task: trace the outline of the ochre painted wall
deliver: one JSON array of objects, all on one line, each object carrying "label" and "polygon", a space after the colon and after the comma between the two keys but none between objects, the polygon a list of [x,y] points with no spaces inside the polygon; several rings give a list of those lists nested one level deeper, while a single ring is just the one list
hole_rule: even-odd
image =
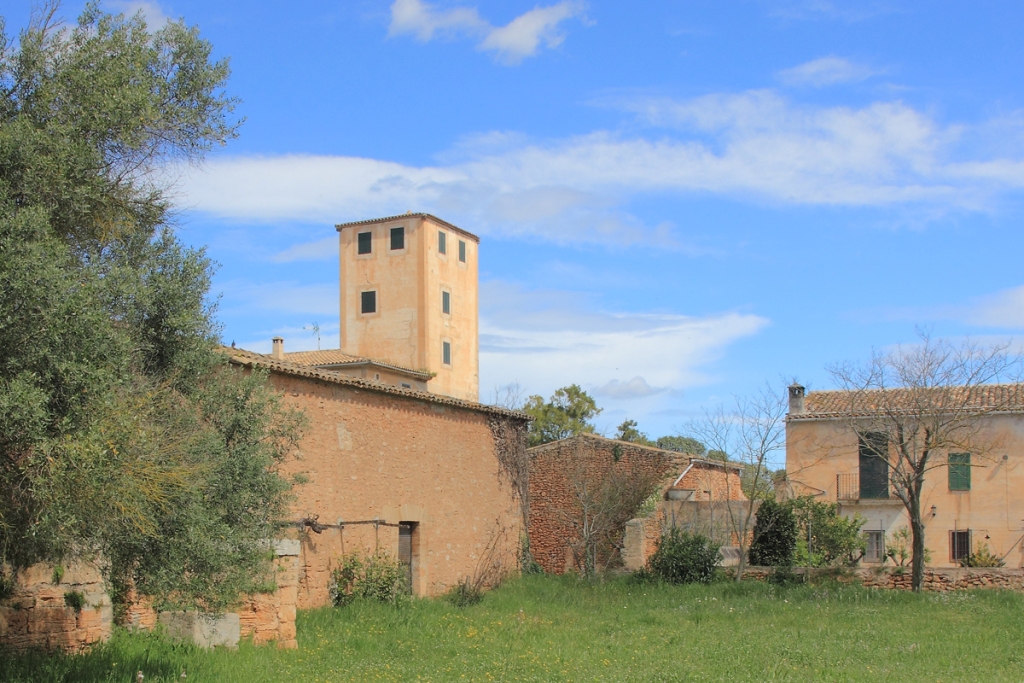
[{"label": "ochre painted wall", "polygon": [[[417,595],[440,595],[461,578],[473,575],[489,545],[498,545],[497,556],[509,572],[517,569],[517,555],[522,529],[522,510],[512,486],[500,466],[488,420],[494,416],[484,411],[446,405],[274,372],[270,380],[289,404],[305,411],[310,425],[301,443],[299,456],[285,464],[286,474],[303,474],[309,481],[295,487],[294,520],[315,515],[323,525],[378,519],[389,523],[415,522],[413,591]],[[330,573],[344,553],[384,550],[397,557],[398,531],[396,527],[361,524],[327,529],[318,535],[309,529],[300,534],[298,606],[303,609],[327,603]]]},{"label": "ochre painted wall", "polygon": [[[375,223],[343,226],[339,232],[341,349],[348,354],[379,360],[410,369],[436,373],[427,385],[430,392],[473,401],[479,397],[478,340],[478,238],[416,214]],[[377,313],[361,314],[360,293],[371,289],[377,291]],[[405,249],[396,251],[390,249],[391,228],[405,229]],[[358,234],[372,233],[372,250],[370,254],[358,255]],[[446,341],[451,344],[451,365],[443,365],[442,344]],[[442,313],[442,291],[450,292],[450,314]],[[438,252],[438,232],[446,234],[446,255]],[[459,242],[465,242],[466,261],[459,260]]]},{"label": "ochre painted wall", "polygon": [[[933,455],[934,468],[926,474],[923,497],[926,531],[925,538],[932,566],[951,567],[956,565],[950,558],[950,530],[971,529],[974,551],[985,542],[992,553],[1006,557],[1006,567],[1024,567],[1021,545],[1024,529],[1024,415],[985,416],[982,430],[975,442],[985,445],[984,452],[972,454],[971,491],[950,491],[948,484],[947,453],[940,452]],[[820,500],[837,501],[837,474],[848,474],[855,480],[859,469],[857,436],[840,420],[792,419],[787,422],[787,476],[794,495],[813,494]],[[863,530],[883,530],[888,541],[900,527],[909,526],[909,519],[899,499],[888,501],[841,502],[841,511],[847,515],[859,514],[867,520]]]}]

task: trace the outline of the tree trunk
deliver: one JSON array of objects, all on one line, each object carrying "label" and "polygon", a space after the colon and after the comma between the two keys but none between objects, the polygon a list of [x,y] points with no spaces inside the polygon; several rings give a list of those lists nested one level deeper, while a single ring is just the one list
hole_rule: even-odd
[{"label": "tree trunk", "polygon": [[925,553],[925,529],[921,518],[920,499],[922,484],[921,477],[919,476],[914,479],[910,493],[909,500],[910,504],[909,509],[911,523],[913,552],[912,557],[912,577],[911,587],[914,592],[920,592],[923,586]]}]

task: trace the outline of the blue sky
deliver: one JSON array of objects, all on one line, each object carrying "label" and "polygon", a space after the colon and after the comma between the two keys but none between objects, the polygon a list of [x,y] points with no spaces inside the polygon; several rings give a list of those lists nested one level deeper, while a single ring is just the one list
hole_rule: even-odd
[{"label": "blue sky", "polygon": [[[309,327],[316,321],[324,348],[338,345],[336,223],[411,211],[430,211],[481,236],[481,398],[489,401],[497,387],[517,381],[527,395],[578,382],[605,408],[598,425],[609,434],[628,416],[653,437],[678,431],[704,407],[793,377],[813,388],[829,388],[828,363],[866,358],[873,348],[914,342],[919,325],[939,336],[1010,340],[1024,327],[1024,91],[1023,8],[1014,2],[607,2],[359,0],[306,3],[168,1],[105,3],[106,10],[143,10],[153,22],[181,16],[232,61],[230,93],[240,98],[241,136],[198,168],[178,171],[179,234],[221,263],[215,282],[225,340],[265,352],[274,334],[284,335],[289,350],[317,347]],[[25,25],[29,5],[6,10],[9,29]],[[73,19],[82,3],[66,2],[64,12]]]}]

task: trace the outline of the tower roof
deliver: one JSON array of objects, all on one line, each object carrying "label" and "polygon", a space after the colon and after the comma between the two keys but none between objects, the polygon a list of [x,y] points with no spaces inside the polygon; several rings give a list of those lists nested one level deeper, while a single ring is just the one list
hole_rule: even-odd
[{"label": "tower roof", "polygon": [[478,236],[433,215],[428,213],[418,212],[420,213],[409,213],[385,217],[336,224],[336,230],[340,231],[349,227],[363,226],[411,218],[427,219],[461,234],[478,243],[481,241]]}]

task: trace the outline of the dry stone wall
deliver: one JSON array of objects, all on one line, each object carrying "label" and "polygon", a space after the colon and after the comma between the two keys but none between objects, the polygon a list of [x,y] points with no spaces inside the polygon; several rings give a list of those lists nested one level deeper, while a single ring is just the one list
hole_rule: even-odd
[{"label": "dry stone wall", "polygon": [[[13,594],[0,603],[0,645],[16,650],[32,649],[78,651],[110,637],[113,624],[113,608],[99,570],[94,565],[77,565],[66,570],[59,583],[54,583],[54,567],[40,564],[20,573]],[[299,542],[285,540],[276,543],[275,575],[276,591],[245,596],[231,613],[237,614],[241,638],[251,638],[256,645],[274,642],[281,648],[297,648],[295,629],[298,579]],[[147,597],[130,600],[124,616],[124,625],[132,629],[151,630],[159,623],[159,615]],[[77,592],[83,599],[80,611],[68,605],[66,595]]]},{"label": "dry stone wall", "polygon": [[[1019,591],[1024,591],[1024,569],[1018,568],[925,568],[923,590],[943,592],[959,590],[992,588]],[[908,567],[904,570],[884,567],[859,567],[839,572],[829,569],[810,569],[811,579],[833,576],[842,583],[859,583],[866,587],[906,590],[911,590],[911,575]],[[744,572],[744,580],[766,580],[775,570],[769,567],[747,567]],[[804,575],[809,570],[799,567],[792,570],[798,575]]]},{"label": "dry stone wall", "polygon": [[34,648],[49,650],[77,651],[96,642],[104,641],[110,637],[113,620],[112,606],[99,571],[93,564],[72,565],[62,572],[55,572],[52,566],[38,564],[18,574],[14,591],[7,599],[0,601],[0,644],[15,650]]},{"label": "dry stone wall", "polygon": [[677,477],[688,458],[676,453],[590,435],[582,435],[529,449],[529,532],[530,550],[535,560],[547,572],[560,574],[574,567],[569,542],[579,537],[573,525],[578,504],[574,489],[574,478],[587,477],[596,480],[615,469],[638,474],[650,473],[663,478]]}]

